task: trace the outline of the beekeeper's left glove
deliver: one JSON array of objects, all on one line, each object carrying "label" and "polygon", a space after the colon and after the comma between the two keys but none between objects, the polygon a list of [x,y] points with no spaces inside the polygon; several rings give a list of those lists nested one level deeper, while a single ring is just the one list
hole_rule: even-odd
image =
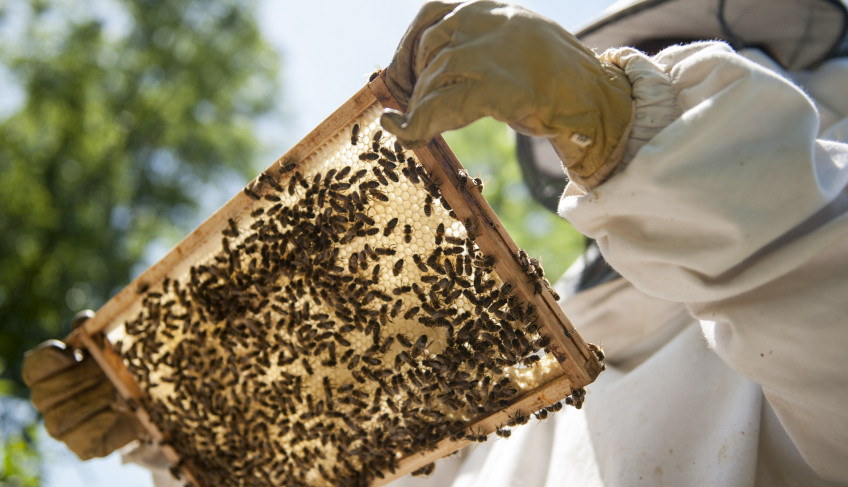
[{"label": "beekeeper's left glove", "polygon": [[[44,418],[45,427],[50,435],[63,442],[82,460],[105,456],[144,434],[144,429],[133,413],[121,409],[117,401],[117,392],[92,357],[76,353],[59,340],[48,340],[26,353],[22,368],[23,379],[32,392],[31,401]],[[79,314],[75,320],[75,327],[94,314],[89,311]]]}]

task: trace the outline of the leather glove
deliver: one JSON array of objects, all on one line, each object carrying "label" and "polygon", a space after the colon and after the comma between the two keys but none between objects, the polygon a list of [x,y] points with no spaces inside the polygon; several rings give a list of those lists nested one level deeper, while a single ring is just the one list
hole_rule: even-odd
[{"label": "leather glove", "polygon": [[[50,435],[63,442],[82,460],[105,456],[144,434],[144,429],[138,420],[131,412],[123,410],[118,406],[117,392],[91,356],[84,356],[79,361],[76,353],[59,340],[48,340],[25,354],[22,369],[23,380],[31,390],[31,401],[44,418],[45,427]],[[77,315],[74,320],[74,328],[93,315],[90,310]]]},{"label": "leather glove", "polygon": [[401,103],[407,105],[405,114],[387,109],[381,118],[381,125],[408,147],[418,147],[443,131],[459,128],[487,115],[504,122],[520,133],[549,138],[563,161],[571,179],[587,189],[599,184],[612,173],[622,157],[633,113],[630,83],[620,68],[600,58],[557,24],[521,7],[487,1],[461,3],[432,2],[425,4],[405,34],[386,73],[387,87]]}]

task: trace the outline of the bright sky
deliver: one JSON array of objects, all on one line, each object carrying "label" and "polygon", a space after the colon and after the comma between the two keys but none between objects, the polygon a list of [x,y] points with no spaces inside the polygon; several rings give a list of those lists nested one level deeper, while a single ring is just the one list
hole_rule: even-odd
[{"label": "bright sky", "polygon": [[[287,123],[285,127],[268,127],[262,135],[274,157],[281,155],[317,125],[365,84],[370,73],[387,65],[403,33],[423,2],[418,0],[302,1],[260,0],[259,25],[269,42],[276,47],[282,56],[284,101]],[[46,448],[44,487],[153,487],[146,470],[133,465],[121,465],[119,455],[83,463],[77,461],[60,443],[52,441],[44,433]],[[519,0],[513,1],[556,21],[568,30],[573,30],[599,15],[613,0]]]},{"label": "bright sky", "polygon": [[[279,155],[299,140],[363,86],[372,72],[388,64],[401,37],[423,2],[419,0],[371,0],[336,2],[291,2],[264,0],[260,2],[259,23],[268,40],[279,49],[283,60],[283,87],[287,113],[292,124],[282,137],[285,143]],[[612,0],[517,0],[513,2],[554,20],[567,29],[574,30],[597,17],[602,10],[612,4]]]}]

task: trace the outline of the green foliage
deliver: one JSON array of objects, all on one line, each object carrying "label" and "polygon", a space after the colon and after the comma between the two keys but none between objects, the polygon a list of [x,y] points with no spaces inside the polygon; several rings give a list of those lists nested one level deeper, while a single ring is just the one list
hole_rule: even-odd
[{"label": "green foliage", "polygon": [[24,395],[19,370],[22,353],[46,338],[64,336],[72,314],[81,309],[98,307],[129,280],[153,235],[184,234],[192,224],[193,211],[212,183],[226,172],[231,179],[246,180],[255,173],[257,144],[252,123],[274,105],[277,92],[277,56],[260,36],[254,20],[253,4],[228,0],[151,0],[103,2],[69,2],[45,0],[15,9],[15,20],[9,10],[0,11],[0,26],[17,27],[16,38],[0,47],[0,67],[5,67],[26,97],[18,110],[0,123],[0,321],[0,358],[9,366],[1,378],[14,384],[14,394]]},{"label": "green foliage", "polygon": [[9,409],[29,407],[22,400],[11,398],[0,397],[0,486],[7,487],[34,487],[40,485],[41,481],[39,467],[41,459],[39,452],[35,447],[34,441],[38,424],[33,418],[23,419],[7,414]]},{"label": "green foliage", "polygon": [[[14,389],[14,381],[0,380],[0,487],[27,487],[40,485],[40,468],[41,456],[35,445],[36,431],[38,424],[36,415],[28,401],[8,396]],[[5,365],[0,358],[0,374],[5,369]]]},{"label": "green foliage", "polygon": [[522,181],[521,171],[516,159],[514,137],[507,126],[490,118],[485,118],[462,129],[444,134],[445,139],[472,177],[481,177],[485,183],[484,195],[518,246],[527,251],[529,255],[542,258],[547,278],[554,282],[584,249],[583,237],[565,220],[547,210],[535,201]]},{"label": "green foliage", "polygon": [[[35,487],[41,484],[38,470],[39,456],[33,445],[32,441],[19,434],[14,434],[0,445],[0,486],[19,487]],[[32,424],[29,429],[34,428],[36,424]]]}]

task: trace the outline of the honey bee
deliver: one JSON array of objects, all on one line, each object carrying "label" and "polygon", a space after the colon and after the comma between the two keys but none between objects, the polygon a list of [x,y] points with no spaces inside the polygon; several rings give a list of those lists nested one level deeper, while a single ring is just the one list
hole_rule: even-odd
[{"label": "honey bee", "polygon": [[409,365],[413,365],[413,360],[411,356],[405,351],[401,351],[395,356],[394,367],[395,370],[399,371],[401,365],[405,363]]},{"label": "honey bee", "polygon": [[339,334],[334,332],[333,337],[340,345],[347,347],[351,347],[351,342],[346,339]]},{"label": "honey bee", "polygon": [[509,426],[522,425],[526,424],[529,420],[529,416],[522,415],[520,411],[517,411],[515,415],[510,418],[510,422],[507,424],[511,425]]},{"label": "honey bee", "polygon": [[175,465],[171,465],[168,470],[172,477],[176,480],[180,480],[181,478],[181,468]]},{"label": "honey bee", "polygon": [[412,476],[429,476],[434,472],[435,468],[435,463],[429,463],[416,470],[411,473]]},{"label": "honey bee", "polygon": [[459,184],[463,187],[467,187],[469,179],[469,176],[466,170],[462,169],[461,169],[457,172]]},{"label": "honey bee", "polygon": [[429,338],[425,333],[418,337],[418,338],[414,344],[415,349],[418,351],[424,351],[432,343]]},{"label": "honey bee", "polygon": [[598,346],[592,343],[588,344],[588,348],[594,353],[599,361],[604,361],[605,357],[605,355],[602,349]]},{"label": "honey bee", "polygon": [[439,223],[436,230],[435,244],[440,246],[442,242],[444,237],[445,229],[444,223]]},{"label": "honey bee", "polygon": [[301,362],[305,371],[310,375],[314,375],[314,371],[306,358],[305,357],[301,359]]},{"label": "honey bee", "polygon": [[284,189],[268,174],[264,172],[259,175],[259,180],[268,184],[278,191],[282,191]]},{"label": "honey bee", "polygon": [[478,265],[485,271],[490,273],[493,268],[496,261],[495,256],[487,255],[480,259]]},{"label": "honey bee", "polygon": [[295,193],[296,188],[298,183],[298,177],[300,173],[296,170],[294,174],[289,180],[287,186],[287,192],[289,196],[293,196]]},{"label": "honey bee", "polygon": [[284,174],[289,172],[293,170],[296,166],[296,162],[294,161],[289,161],[291,162],[281,163],[281,165],[279,171],[280,174]]},{"label": "honey bee", "polygon": [[469,239],[476,239],[479,234],[478,231],[477,226],[471,218],[466,218],[464,221],[464,225]]},{"label": "honey bee", "polygon": [[541,359],[541,357],[537,355],[532,355],[530,356],[525,358],[521,363],[525,366],[530,366],[534,364],[539,362]]},{"label": "honey bee", "polygon": [[353,184],[367,174],[367,170],[365,169],[361,169],[357,171],[352,175],[351,175],[348,181],[351,184]]},{"label": "honey bee", "polygon": [[383,169],[383,173],[384,173],[386,177],[396,183],[400,181],[400,180],[396,172],[392,169],[391,169],[384,167]]},{"label": "honey bee", "polygon": [[[445,236],[444,239],[445,242],[450,244],[454,246],[460,246],[464,245],[465,241],[464,239],[456,237],[449,236]],[[460,253],[464,250],[461,249],[457,252]]]},{"label": "honey bee", "polygon": [[385,341],[384,341],[380,348],[380,352],[383,354],[387,353],[387,352],[395,340],[394,337],[389,336]]},{"label": "honey bee", "polygon": [[359,372],[355,370],[351,370],[351,376],[358,382],[363,384],[368,382],[367,381]]},{"label": "honey bee", "polygon": [[495,432],[497,435],[503,438],[509,438],[511,435],[511,430],[510,430],[506,428],[497,428]]},{"label": "honey bee", "polygon": [[383,235],[387,237],[391,234],[397,225],[398,221],[397,217],[390,219],[389,221],[386,225],[383,231]]},{"label": "honey bee", "polygon": [[348,269],[351,273],[356,273],[357,271],[358,266],[359,262],[359,254],[355,252],[354,251],[349,258]]},{"label": "honey bee", "polygon": [[383,172],[380,168],[376,167],[372,167],[372,171],[379,182],[380,184],[384,186],[388,185],[388,181],[386,177],[384,176]]},{"label": "honey bee", "polygon": [[243,190],[243,192],[253,200],[258,200],[262,198],[255,192],[254,192],[252,188],[246,186]]},{"label": "honey bee", "polygon": [[444,268],[439,261],[439,257],[435,254],[431,254],[427,259],[426,264],[431,268],[435,270],[440,274],[444,275],[446,272]]},{"label": "honey bee", "polygon": [[374,198],[380,201],[384,202],[388,202],[389,200],[388,196],[384,193],[378,190],[374,189],[370,189],[369,192]]},{"label": "honey bee", "polygon": [[[420,308],[419,306],[414,306],[410,308],[409,308],[404,315],[404,319],[408,319],[407,320],[411,319],[419,312]],[[402,340],[401,343],[405,343]],[[408,346],[411,346],[411,342],[410,345]]]},{"label": "honey bee", "polygon": [[228,218],[228,228],[221,233],[225,235],[231,237],[236,237],[239,235],[239,231],[238,226],[233,218]]},{"label": "honey bee", "polygon": [[329,187],[329,186],[333,180],[334,177],[338,170],[334,168],[331,168],[327,173],[324,180],[324,185],[325,187]]},{"label": "honey bee", "polygon": [[379,187],[380,183],[377,181],[370,180],[372,181],[366,181],[362,183],[358,184],[361,191],[370,190]]},{"label": "honey bee", "polygon": [[427,267],[424,263],[419,254],[414,254],[413,256],[413,260],[414,262],[421,272],[428,272],[428,268]]},{"label": "honey bee", "polygon": [[519,249],[517,254],[518,256],[519,262],[525,272],[531,267],[530,259],[527,253],[523,249]]},{"label": "honey bee", "polygon": [[359,131],[360,127],[358,123],[355,123],[352,128],[351,137],[350,141],[352,146],[356,146],[358,143],[358,139]]},{"label": "honey bee", "polygon": [[439,277],[434,275],[425,275],[420,277],[421,281],[429,284],[433,284],[439,281]]},{"label": "honey bee", "polygon": [[393,294],[397,296],[407,293],[411,290],[412,290],[412,286],[408,285],[403,285],[393,289]]},{"label": "honey bee", "polygon": [[409,348],[413,346],[413,344],[411,340],[405,335],[399,333],[395,335],[399,343],[403,346],[407,348]]},{"label": "honey bee", "polygon": [[380,256],[392,256],[396,255],[397,251],[396,250],[392,248],[387,248],[379,247],[375,249],[376,254]]},{"label": "honey bee", "polygon": [[417,175],[414,169],[409,169],[408,165],[407,167],[402,168],[401,172],[408,180],[414,184],[416,184],[420,183],[420,179],[418,179]]},{"label": "honey bee", "polygon": [[380,154],[384,157],[387,163],[391,165],[391,169],[393,169],[397,166],[393,163],[397,162],[397,158],[395,153],[388,149],[380,146],[379,150]]},{"label": "honey bee", "polygon": [[533,343],[533,346],[538,349],[544,348],[549,346],[550,344],[550,338],[546,336],[542,336],[537,340]]}]

